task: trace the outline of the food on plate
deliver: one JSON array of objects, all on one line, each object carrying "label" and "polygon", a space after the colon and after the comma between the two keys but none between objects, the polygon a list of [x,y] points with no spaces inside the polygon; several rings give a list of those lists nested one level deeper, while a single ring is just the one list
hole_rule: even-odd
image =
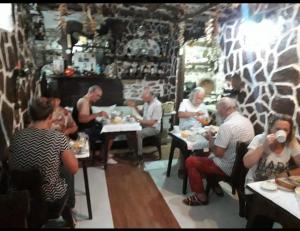
[{"label": "food on plate", "polygon": [[110,121],[114,124],[117,124],[122,123],[123,120],[122,119],[120,116],[115,116],[117,117],[113,117],[115,118],[111,120],[113,121]]},{"label": "food on plate", "polygon": [[191,131],[187,130],[183,130],[182,132],[181,130],[181,136],[182,138],[186,138],[190,136],[191,135]]},{"label": "food on plate", "polygon": [[296,186],[291,180],[288,180],[290,179],[286,177],[283,177],[279,178],[275,178],[275,180],[276,184],[284,188],[285,189],[289,190],[293,190],[297,187]]},{"label": "food on plate", "polygon": [[300,176],[289,176],[288,178],[295,186],[296,184],[296,187],[300,186]]}]

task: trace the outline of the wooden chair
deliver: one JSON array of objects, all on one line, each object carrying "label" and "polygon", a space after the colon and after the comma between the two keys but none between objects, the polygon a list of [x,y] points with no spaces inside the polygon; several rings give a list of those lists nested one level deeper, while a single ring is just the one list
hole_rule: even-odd
[{"label": "wooden chair", "polygon": [[143,140],[143,146],[154,146],[156,147],[159,154],[159,159],[160,161],[162,157],[161,144],[161,139],[163,131],[163,115],[162,113],[161,124],[160,133],[156,135],[147,137],[146,136]]},{"label": "wooden chair", "polygon": [[221,181],[227,182],[231,187],[232,189],[232,193],[234,196],[236,191],[237,191],[239,199],[239,216],[241,217],[245,217],[245,197],[244,190],[245,178],[248,171],[248,169],[244,166],[243,162],[243,158],[245,154],[246,154],[248,150],[247,148],[249,143],[243,142],[237,142],[236,147],[236,158],[233,167],[232,172],[230,176],[220,177],[219,177],[215,175],[208,175],[207,178],[206,194],[209,195],[209,192],[214,183]]},{"label": "wooden chair", "polygon": [[[28,190],[30,195],[30,205],[31,209],[28,218],[28,224],[29,228],[40,228],[47,223],[48,219],[54,219],[58,218],[62,215],[63,211],[71,213],[65,206],[67,201],[67,197],[62,204],[58,205],[54,205],[51,203],[45,201],[42,196],[42,191],[41,187],[42,183],[42,177],[38,169],[32,169],[30,170],[12,170],[10,173],[10,184],[13,190]],[[68,217],[72,214],[66,214]],[[69,224],[74,221],[68,221]]]}]

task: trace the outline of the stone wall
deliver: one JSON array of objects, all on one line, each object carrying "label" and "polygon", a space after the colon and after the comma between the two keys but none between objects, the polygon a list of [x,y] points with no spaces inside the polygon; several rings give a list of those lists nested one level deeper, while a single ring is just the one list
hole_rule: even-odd
[{"label": "stone wall", "polygon": [[[25,9],[20,5],[15,4],[14,15],[15,15],[14,30],[11,32],[0,31],[0,156],[7,152],[7,149],[10,143],[10,140],[15,131],[24,127],[28,122],[28,117],[26,112],[28,100],[35,94],[39,94],[39,88],[37,87],[36,76],[37,75],[33,57],[32,57],[30,41],[25,37],[25,31],[27,14]],[[22,71],[28,68],[26,72]],[[30,34],[28,30],[26,34]]]},{"label": "stone wall", "polygon": [[[224,70],[225,76],[233,76],[233,84],[235,88],[240,90],[238,98],[240,108],[244,115],[251,119],[254,125],[256,133],[260,133],[267,128],[268,118],[275,113],[282,113],[291,115],[297,124],[296,129],[297,136],[299,136],[300,114],[299,106],[300,102],[299,54],[298,29],[299,31],[300,11],[299,4],[262,4],[265,6],[263,11],[259,11],[254,14],[250,11],[255,8],[255,4],[251,4],[249,17],[254,19],[259,22],[268,19],[275,23],[276,27],[281,29],[280,33],[278,37],[274,37],[270,47],[266,46],[257,50],[251,51],[241,42],[239,28],[243,21],[241,18],[228,21],[221,25],[220,42],[223,51],[224,61]],[[268,36],[267,31],[258,32],[261,40]],[[247,36],[251,36],[250,30]]]}]

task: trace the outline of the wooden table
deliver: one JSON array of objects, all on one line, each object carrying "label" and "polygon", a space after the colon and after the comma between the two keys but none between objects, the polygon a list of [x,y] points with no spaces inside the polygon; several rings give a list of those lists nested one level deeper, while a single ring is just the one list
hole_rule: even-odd
[{"label": "wooden table", "polygon": [[75,155],[79,162],[80,161],[82,164],[83,172],[85,189],[86,195],[87,205],[88,209],[88,213],[89,219],[92,219],[92,212],[90,196],[89,184],[88,179],[88,175],[86,161],[89,159],[90,155],[90,151],[89,142],[85,142],[85,147],[81,149],[81,151],[77,154]]},{"label": "wooden table", "polygon": [[295,193],[279,189],[275,191],[268,191],[261,188],[262,181],[250,183],[246,186],[254,193],[254,197],[249,211],[248,220],[246,228],[254,228],[259,227],[263,224],[258,224],[256,219],[260,216],[269,218],[276,222],[281,224],[285,228],[300,228],[300,197],[297,197]]},{"label": "wooden table", "polygon": [[[183,156],[185,162],[186,158],[190,156],[194,151],[196,151],[203,154],[208,152],[209,150],[208,146],[209,144],[207,139],[205,143],[205,139],[203,136],[201,142],[190,142],[186,139],[183,139],[180,135],[180,133],[178,133],[170,132],[169,134],[172,138],[170,151],[168,165],[166,174],[168,178],[170,175],[173,157],[175,148],[179,148],[180,151]],[[187,187],[187,175],[185,170],[184,172],[183,182],[182,189],[182,193],[186,195]]]}]

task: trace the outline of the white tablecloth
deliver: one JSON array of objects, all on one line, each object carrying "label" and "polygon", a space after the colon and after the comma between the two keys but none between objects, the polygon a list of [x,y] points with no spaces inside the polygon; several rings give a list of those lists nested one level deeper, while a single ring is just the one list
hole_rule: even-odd
[{"label": "white tablecloth", "polygon": [[116,132],[134,131],[138,131],[142,130],[142,128],[140,124],[136,122],[134,123],[128,123],[112,124],[108,124],[104,125],[101,131],[101,133]]},{"label": "white tablecloth", "polygon": [[203,137],[202,135],[198,134],[195,136],[195,140],[196,141],[192,142],[185,138],[182,138],[180,132],[176,133],[173,130],[171,133],[180,139],[186,142],[187,144],[187,149],[192,151],[202,149],[204,149],[205,152],[209,150],[209,144],[208,140]]}]

